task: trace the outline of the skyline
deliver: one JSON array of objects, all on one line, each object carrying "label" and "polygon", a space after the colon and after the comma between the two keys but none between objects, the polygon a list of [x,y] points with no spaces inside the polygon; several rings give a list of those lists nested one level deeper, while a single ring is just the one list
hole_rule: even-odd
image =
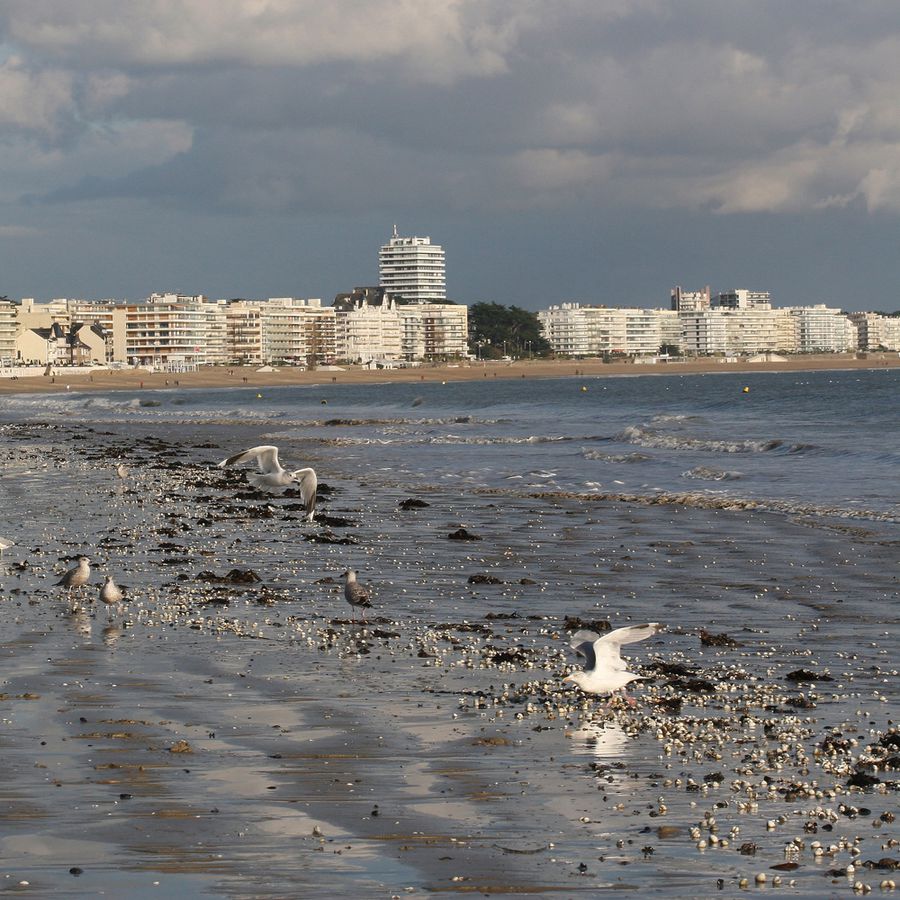
[{"label": "skyline", "polygon": [[493,302],[535,310],[563,302],[665,307],[671,287],[769,290],[776,306],[824,303],[850,310],[900,310],[900,121],[894,102],[900,83],[900,31],[893,3],[741,2],[634,0],[526,4],[437,0],[426,9],[404,0],[330,4],[249,0],[150,2],[131,8],[106,0],[75,0],[63,6],[40,0],[5,0],[0,6],[0,157],[6,177],[0,190],[0,293],[14,297],[143,297],[156,290],[222,296],[302,296],[323,298],[378,281],[378,252],[396,221],[402,235],[430,236],[447,254],[447,297],[460,303]]}]

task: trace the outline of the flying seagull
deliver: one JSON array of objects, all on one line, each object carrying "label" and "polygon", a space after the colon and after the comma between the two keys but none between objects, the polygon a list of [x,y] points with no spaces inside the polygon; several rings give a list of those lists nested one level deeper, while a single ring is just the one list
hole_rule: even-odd
[{"label": "flying seagull", "polygon": [[234,455],[218,463],[218,467],[226,467],[240,464],[255,459],[260,470],[259,474],[254,473],[247,476],[248,481],[255,487],[275,492],[296,484],[300,486],[301,498],[306,507],[307,521],[313,520],[316,501],[317,478],[314,469],[308,467],[292,471],[285,470],[281,465],[278,458],[278,448],[269,444],[252,448]]},{"label": "flying seagull", "polygon": [[349,569],[340,576],[345,579],[344,591],[345,599],[351,607],[355,622],[355,609],[359,607],[362,611],[363,620],[365,621],[365,609],[371,606],[368,590],[358,583],[356,570]]},{"label": "flying seagull", "polygon": [[642,677],[627,670],[625,661],[620,657],[622,645],[640,641],[665,629],[659,622],[618,628],[601,637],[591,630],[578,630],[570,640],[570,646],[585,659],[585,668],[581,671],[576,671],[565,677],[564,681],[571,682],[589,694],[609,694],[625,688],[629,683]]},{"label": "flying seagull", "polygon": [[80,587],[89,581],[91,573],[89,557],[81,556],[78,559],[78,565],[66,572],[56,584],[56,586],[62,586],[70,589]]}]

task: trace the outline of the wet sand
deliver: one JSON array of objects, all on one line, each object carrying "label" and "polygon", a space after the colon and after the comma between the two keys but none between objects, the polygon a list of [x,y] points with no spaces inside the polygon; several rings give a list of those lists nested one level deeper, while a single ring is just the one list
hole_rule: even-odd
[{"label": "wet sand", "polygon": [[[242,473],[212,466],[256,430],[210,426],[50,426],[0,425],[5,514],[0,533],[17,541],[0,559],[2,639],[0,836],[3,888],[39,896],[386,897],[466,893],[568,896],[623,890],[677,897],[736,896],[761,873],[796,897],[850,896],[856,881],[875,886],[897,873],[863,864],[898,860],[896,715],[896,527],[670,505],[647,506],[563,496],[457,492],[440,484],[417,489],[421,508],[403,510],[409,489],[375,467],[356,479],[310,446],[323,489],[317,523],[305,526],[299,499],[249,491]],[[568,615],[587,621],[664,621],[670,630],[628,649],[648,681],[634,691],[636,707],[586,699],[559,681],[576,661],[566,645]],[[365,625],[350,622],[337,575],[350,565],[372,589],[375,604]],[[68,597],[54,582],[80,552],[93,557],[93,586]],[[106,571],[129,588],[130,604],[110,614],[92,599]],[[226,579],[235,568],[260,577],[245,584]],[[728,637],[704,646],[700,629]],[[481,540],[448,540],[459,527]]]},{"label": "wet sand", "polygon": [[900,367],[900,353],[871,353],[862,359],[852,355],[829,354],[794,356],[782,362],[728,362],[706,359],[655,364],[607,363],[597,359],[579,361],[557,360],[521,360],[509,364],[499,361],[480,362],[469,365],[439,365],[405,369],[364,369],[357,367],[345,367],[338,371],[319,369],[311,371],[283,368],[270,372],[258,372],[256,367],[206,367],[196,372],[174,374],[136,370],[98,371],[92,374],[67,374],[63,369],[53,376],[39,376],[16,379],[0,378],[0,393],[63,392],[67,390],[98,391],[167,388],[262,387],[298,385],[454,381],[502,378],[600,377],[604,376],[784,372]]}]

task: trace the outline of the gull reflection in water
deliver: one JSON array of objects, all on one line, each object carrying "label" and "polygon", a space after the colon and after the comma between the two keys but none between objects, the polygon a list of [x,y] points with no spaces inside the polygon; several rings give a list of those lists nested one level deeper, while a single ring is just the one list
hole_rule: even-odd
[{"label": "gull reflection in water", "polygon": [[90,638],[92,634],[92,623],[91,616],[85,608],[80,606],[76,606],[67,611],[67,615],[75,631],[86,638]]},{"label": "gull reflection in water", "polygon": [[622,728],[613,722],[587,722],[580,725],[577,729],[567,732],[566,736],[571,740],[571,748],[573,753],[584,756],[593,756],[599,758],[620,758],[623,754],[629,738]]},{"label": "gull reflection in water", "polygon": [[108,646],[114,645],[118,640],[122,634],[123,629],[121,625],[114,622],[110,622],[103,627],[102,632],[102,639],[104,644]]}]

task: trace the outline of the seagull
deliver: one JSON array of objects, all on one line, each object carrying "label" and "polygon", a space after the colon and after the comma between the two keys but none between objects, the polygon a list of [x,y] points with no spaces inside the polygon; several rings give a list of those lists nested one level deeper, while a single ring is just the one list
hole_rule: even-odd
[{"label": "seagull", "polygon": [[123,600],[124,594],[122,589],[116,585],[111,575],[107,575],[104,582],[99,591],[99,599],[106,605],[108,614],[110,606],[117,605]]},{"label": "seagull", "polygon": [[116,467],[116,473],[119,478],[124,480],[128,477],[129,471],[128,467],[124,463],[119,463]]},{"label": "seagull", "polygon": [[665,626],[658,623],[649,623],[618,628],[601,637],[591,630],[578,630],[570,640],[570,646],[586,659],[584,671],[575,671],[562,679],[580,687],[584,692],[592,694],[610,694],[626,687],[629,683],[643,677],[628,671],[620,654],[622,645],[640,641],[663,630]]},{"label": "seagull", "polygon": [[370,601],[368,590],[357,582],[357,573],[354,569],[349,569],[340,576],[345,579],[344,594],[346,600],[351,607],[355,622],[355,608],[362,608],[362,612],[363,620],[365,620],[365,614],[364,610],[372,605]]},{"label": "seagull", "polygon": [[9,539],[4,538],[0,536],[0,558],[4,550],[8,549],[13,546],[14,546],[15,542]]},{"label": "seagull", "polygon": [[72,569],[68,570],[56,584],[56,586],[62,586],[70,589],[80,587],[89,581],[91,573],[89,562],[89,558],[81,555],[78,559],[78,565]]},{"label": "seagull", "polygon": [[248,481],[255,487],[273,491],[285,488],[293,484],[299,484],[302,502],[306,505],[307,521],[312,521],[316,502],[317,477],[314,469],[308,467],[292,471],[285,470],[281,465],[278,458],[278,448],[269,444],[252,448],[234,455],[216,464],[222,468],[238,464],[255,459],[261,474],[248,474]]}]

